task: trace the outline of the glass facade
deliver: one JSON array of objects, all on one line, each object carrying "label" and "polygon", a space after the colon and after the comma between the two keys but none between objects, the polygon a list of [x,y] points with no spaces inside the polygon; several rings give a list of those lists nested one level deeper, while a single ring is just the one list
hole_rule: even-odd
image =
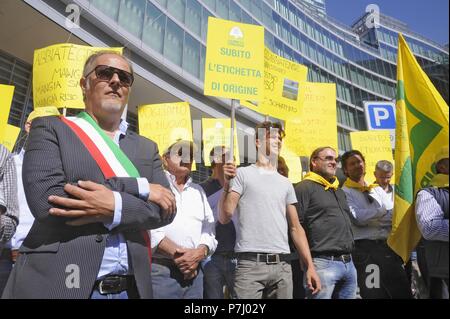
[{"label": "glass facade", "polygon": [[[265,26],[265,44],[276,54],[305,65],[309,69],[308,80],[314,82],[329,82],[336,83],[337,91],[337,112],[339,143],[340,151],[350,149],[349,131],[366,129],[363,107],[363,101],[390,101],[396,98],[396,66],[397,34],[392,27],[383,26],[367,33],[363,36],[357,32],[356,27],[342,26],[325,14],[325,0],[89,0],[90,4],[115,22],[118,27],[125,30],[151,54],[157,55],[203,82],[206,47],[207,23],[209,15],[240,22]],[[406,38],[422,66],[443,96],[448,102],[448,52],[413,36],[406,34]]]}]

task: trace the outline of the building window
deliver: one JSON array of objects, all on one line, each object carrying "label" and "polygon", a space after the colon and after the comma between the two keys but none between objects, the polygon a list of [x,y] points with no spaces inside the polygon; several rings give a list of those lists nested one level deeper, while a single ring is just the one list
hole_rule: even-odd
[{"label": "building window", "polygon": [[224,19],[228,19],[229,15],[229,1],[227,0],[216,0],[216,12],[220,18]]},{"label": "building window", "polygon": [[142,29],[144,18],[146,2],[145,0],[122,0],[119,13],[118,22],[123,28],[135,36],[140,39],[141,37]]},{"label": "building window", "polygon": [[187,0],[185,24],[189,30],[196,34],[196,35],[201,36],[201,23],[202,9],[201,5],[196,1],[198,0]]},{"label": "building window", "polygon": [[165,36],[164,41],[164,48],[163,52],[164,56],[168,58],[172,62],[180,67],[182,64],[183,42],[184,32],[176,23],[169,19],[167,19],[167,23]]},{"label": "building window", "polygon": [[230,8],[229,19],[233,21],[240,22],[241,22],[241,9],[234,1],[230,1]]},{"label": "building window", "polygon": [[117,21],[118,12],[119,8],[119,1],[121,0],[91,0],[92,5],[109,17],[115,21]]},{"label": "building window", "polygon": [[199,79],[200,65],[200,43],[191,36],[186,33],[185,36],[183,50],[183,69],[184,69]]},{"label": "building window", "polygon": [[169,0],[167,4],[167,9],[170,14],[181,23],[184,23],[185,11],[185,9],[186,5],[185,0]]},{"label": "building window", "polygon": [[144,43],[159,53],[163,52],[166,17],[163,13],[152,4],[148,2],[146,13],[147,13],[144,20],[144,26],[142,39]]}]

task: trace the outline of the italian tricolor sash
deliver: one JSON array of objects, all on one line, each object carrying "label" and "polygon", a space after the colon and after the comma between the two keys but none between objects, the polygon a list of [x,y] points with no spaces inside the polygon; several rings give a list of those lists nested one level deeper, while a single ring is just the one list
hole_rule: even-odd
[{"label": "italian tricolor sash", "polygon": [[[75,117],[65,117],[61,116],[61,120],[71,128],[86,148],[98,165],[106,179],[114,177],[140,177],[139,172],[127,156],[113,140],[104,132],[90,115],[85,112],[81,112]],[[147,231],[142,231],[148,251],[151,262],[151,250],[149,234]]]}]

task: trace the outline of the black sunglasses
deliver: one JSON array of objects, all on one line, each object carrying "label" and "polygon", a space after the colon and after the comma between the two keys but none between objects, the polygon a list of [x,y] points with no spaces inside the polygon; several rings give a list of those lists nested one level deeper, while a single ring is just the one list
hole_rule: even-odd
[{"label": "black sunglasses", "polygon": [[121,85],[127,87],[131,87],[134,81],[134,77],[131,73],[111,66],[103,65],[97,65],[96,67],[85,75],[86,79],[91,73],[95,72],[97,78],[104,81],[110,81],[114,75],[115,74],[117,74],[119,78]]}]

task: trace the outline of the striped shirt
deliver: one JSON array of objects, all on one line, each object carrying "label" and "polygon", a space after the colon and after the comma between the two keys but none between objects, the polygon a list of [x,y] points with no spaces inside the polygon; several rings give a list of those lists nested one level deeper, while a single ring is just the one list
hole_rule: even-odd
[{"label": "striped shirt", "polygon": [[417,195],[416,204],[415,206],[416,218],[419,229],[426,240],[449,241],[449,220],[444,218],[444,213],[441,207],[433,196],[429,192],[422,190]]},{"label": "striped shirt", "polygon": [[2,213],[0,216],[0,248],[2,248],[4,243],[10,240],[14,234],[18,223],[19,214],[17,192],[17,177],[14,162],[11,154],[4,146],[0,144],[0,205],[6,208],[4,214],[2,209]]}]

